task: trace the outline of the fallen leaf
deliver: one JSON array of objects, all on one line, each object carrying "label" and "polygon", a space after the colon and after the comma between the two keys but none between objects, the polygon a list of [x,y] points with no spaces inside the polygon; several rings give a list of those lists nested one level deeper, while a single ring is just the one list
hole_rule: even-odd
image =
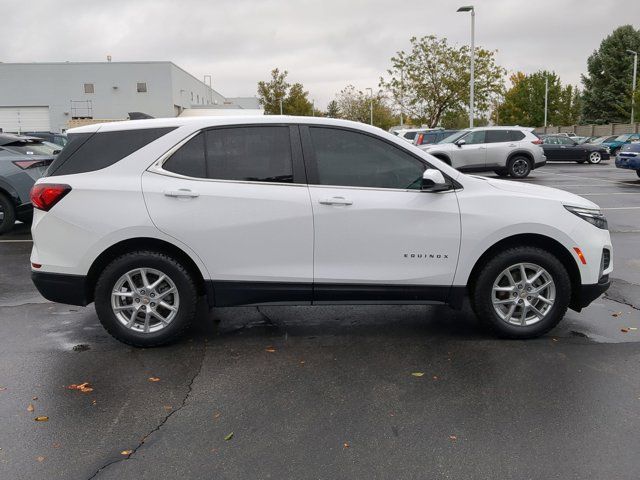
[{"label": "fallen leaf", "polygon": [[38,397],[32,397],[33,402],[34,401],[38,400]]},{"label": "fallen leaf", "polygon": [[424,372],[414,372],[410,374],[415,377],[420,377],[424,376]]},{"label": "fallen leaf", "polygon": [[558,342],[558,339],[554,337],[553,339],[552,337],[552,341],[557,342]]},{"label": "fallen leaf", "polygon": [[621,332],[626,333],[630,332],[629,331],[629,329],[627,328],[621,328]]},{"label": "fallen leaf", "polygon": [[40,456],[36,457],[36,460],[39,462],[43,462],[45,459],[45,457],[43,456]]},{"label": "fallen leaf", "polygon": [[301,365],[304,365],[305,363],[304,359],[303,361],[302,359],[300,362]]},{"label": "fallen leaf", "polygon": [[1,387],[0,385],[0,391],[4,391],[8,388],[6,387]]},{"label": "fallen leaf", "polygon": [[27,408],[27,411],[30,412],[34,412],[35,408],[34,408],[33,404],[29,404]]},{"label": "fallen leaf", "polygon": [[124,456],[128,456],[132,454],[134,452],[131,450],[124,450],[119,453]]},{"label": "fallen leaf", "polygon": [[438,380],[438,376],[435,375],[431,378],[433,378],[433,380]]},{"label": "fallen leaf", "polygon": [[47,416],[38,416],[33,419],[37,422],[45,422],[49,420],[49,417]]},{"label": "fallen leaf", "polygon": [[172,410],[172,406],[168,405],[164,405],[164,410],[168,412]]},{"label": "fallen leaf", "polygon": [[77,390],[83,393],[89,393],[93,391],[93,389],[89,383],[90,382],[83,382],[85,383],[77,384],[72,384],[66,387],[68,389],[73,390]]},{"label": "fallen leaf", "polygon": [[348,442],[344,442],[343,447],[346,449],[350,448],[350,444]]},{"label": "fallen leaf", "polygon": [[629,327],[629,330],[634,331],[638,330],[638,328],[636,327]]},{"label": "fallen leaf", "polygon": [[61,444],[56,442],[57,443],[53,443],[52,445],[52,449],[53,448],[57,449],[61,447]]},{"label": "fallen leaf", "polygon": [[618,317],[622,315],[622,312],[617,312],[615,313],[614,313],[610,316],[614,317]]},{"label": "fallen leaf", "polygon": [[453,441],[457,440],[457,436],[455,435],[449,435],[449,439]]},{"label": "fallen leaf", "polygon": [[232,432],[228,434],[224,437],[225,442],[226,441],[228,441],[232,439],[234,435],[234,433]]},{"label": "fallen leaf", "polygon": [[213,418],[216,419],[220,417],[221,415],[221,413],[220,412],[216,412],[215,414],[214,412]]},{"label": "fallen leaf", "polygon": [[160,380],[160,378],[158,377],[149,377],[148,380],[150,382],[159,382]]},{"label": "fallen leaf", "polygon": [[276,352],[276,349],[274,347],[270,346],[265,349],[266,352],[272,353]]},{"label": "fallen leaf", "polygon": [[95,399],[91,401],[91,405],[96,405],[97,403],[97,402]]}]

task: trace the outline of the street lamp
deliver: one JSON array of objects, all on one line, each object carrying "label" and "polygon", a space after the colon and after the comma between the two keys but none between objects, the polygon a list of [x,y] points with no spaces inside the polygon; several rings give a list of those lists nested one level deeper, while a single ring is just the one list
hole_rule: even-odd
[{"label": "street lamp", "polygon": [[463,6],[458,8],[457,12],[471,12],[471,38],[470,61],[470,97],[469,112],[470,128],[473,128],[474,118],[474,67],[475,45],[475,11],[474,6],[471,5],[467,6]]},{"label": "street lamp", "polygon": [[631,109],[631,124],[635,123],[634,122],[634,106],[636,86],[637,69],[638,57],[638,52],[628,49],[627,52],[634,55],[634,62],[633,73],[632,86]]},{"label": "street lamp", "polygon": [[546,132],[547,122],[548,102],[548,76],[545,71],[545,88],[544,109],[544,120],[545,134]]},{"label": "street lamp", "polygon": [[370,124],[373,125],[373,93],[372,88],[366,88],[370,93]]}]

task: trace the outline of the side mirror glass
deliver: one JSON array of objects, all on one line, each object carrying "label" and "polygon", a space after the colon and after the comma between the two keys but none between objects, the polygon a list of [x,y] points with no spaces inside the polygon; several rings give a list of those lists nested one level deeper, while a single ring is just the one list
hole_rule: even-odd
[{"label": "side mirror glass", "polygon": [[451,185],[447,182],[443,175],[439,170],[435,169],[426,169],[423,174],[422,181],[422,191],[435,192],[443,191],[451,189]]},{"label": "side mirror glass", "polygon": [[459,140],[454,143],[459,147],[460,147],[466,144],[466,140],[462,139]]}]

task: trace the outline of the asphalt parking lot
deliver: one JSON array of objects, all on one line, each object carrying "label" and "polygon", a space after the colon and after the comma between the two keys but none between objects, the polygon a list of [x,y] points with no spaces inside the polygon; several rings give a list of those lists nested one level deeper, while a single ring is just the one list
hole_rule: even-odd
[{"label": "asphalt parking lot", "polygon": [[[637,478],[640,417],[640,181],[633,172],[616,170],[612,161],[600,165],[550,164],[523,181],[565,189],[599,203],[608,217],[614,245],[613,286],[605,296],[580,313],[570,311],[564,321],[546,337],[527,341],[496,340],[481,328],[467,308],[458,313],[443,307],[273,307],[202,310],[200,325],[183,342],[164,348],[143,350],[128,347],[112,339],[102,330],[93,309],[48,303],[35,290],[29,279],[29,232],[22,226],[0,239],[0,479],[222,478],[227,479],[275,478],[474,478],[529,479]],[[88,391],[68,388],[88,381]]]}]

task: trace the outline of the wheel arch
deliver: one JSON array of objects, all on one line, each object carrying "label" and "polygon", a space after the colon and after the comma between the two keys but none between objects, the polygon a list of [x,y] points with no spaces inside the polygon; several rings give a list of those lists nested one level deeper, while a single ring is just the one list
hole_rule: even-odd
[{"label": "wheel arch", "polygon": [[468,278],[467,284],[467,288],[471,291],[480,272],[483,266],[491,256],[495,255],[500,251],[510,248],[520,246],[529,246],[538,247],[550,252],[561,262],[568,272],[571,282],[571,288],[572,294],[570,304],[570,308],[575,308],[580,290],[581,282],[581,277],[578,266],[569,250],[558,241],[545,235],[539,234],[526,233],[513,235],[500,240],[485,250],[475,263]]},{"label": "wheel arch", "polygon": [[437,152],[430,155],[442,161],[447,164],[447,165],[452,166],[452,163],[450,157],[443,153]]},{"label": "wheel arch", "polygon": [[199,295],[206,294],[210,304],[212,304],[213,292],[209,292],[201,270],[191,256],[178,246],[167,241],[156,238],[148,237],[137,237],[120,241],[112,245],[101,253],[92,263],[87,274],[85,282],[87,299],[88,303],[93,302],[95,288],[99,275],[110,262],[116,258],[132,251],[141,250],[151,250],[166,254],[181,262],[184,266],[191,274],[197,286]]},{"label": "wheel arch", "polygon": [[515,151],[510,153],[508,157],[507,156],[506,164],[508,167],[509,162],[514,158],[518,156],[522,156],[528,159],[531,163],[531,169],[533,169],[535,165],[535,161],[532,154],[529,152],[525,150],[517,150]]}]

